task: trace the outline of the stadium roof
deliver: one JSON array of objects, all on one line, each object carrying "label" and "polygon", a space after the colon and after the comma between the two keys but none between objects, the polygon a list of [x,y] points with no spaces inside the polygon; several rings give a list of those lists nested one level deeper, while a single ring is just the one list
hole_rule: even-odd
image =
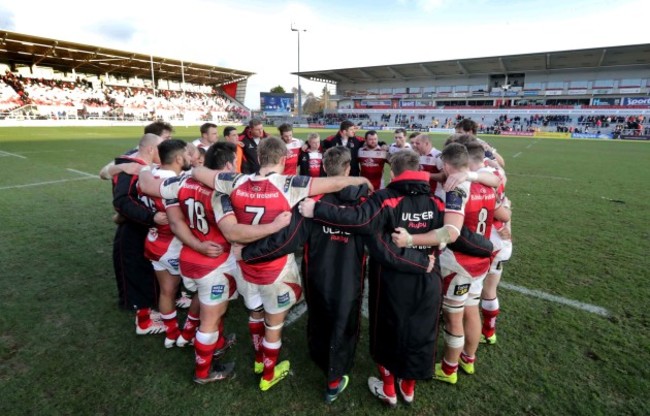
[{"label": "stadium roof", "polygon": [[489,74],[520,73],[535,71],[578,69],[591,69],[605,67],[643,65],[650,65],[650,44],[634,45],[526,54],[427,62],[313,71],[300,71],[302,77],[316,81],[349,84],[400,80],[404,81],[442,77]]},{"label": "stadium roof", "polygon": [[107,73],[120,77],[134,77],[148,78],[151,74],[151,63],[153,60],[154,75],[155,79],[163,79],[181,82],[184,72],[185,82],[197,84],[220,85],[240,81],[249,77],[255,73],[209,65],[107,48],[4,31],[0,31],[0,60],[18,65],[35,65],[49,67],[68,73],[72,68],[77,72],[101,75]]}]

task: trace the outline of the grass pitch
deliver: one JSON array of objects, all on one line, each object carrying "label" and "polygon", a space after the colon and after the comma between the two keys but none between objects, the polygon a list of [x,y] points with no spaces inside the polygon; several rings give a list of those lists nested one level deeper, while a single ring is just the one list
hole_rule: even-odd
[{"label": "grass pitch", "polygon": [[[508,193],[513,203],[514,256],[505,269],[503,282],[557,297],[548,300],[511,290],[500,290],[502,312],[498,322],[498,345],[479,348],[476,375],[460,377],[456,387],[432,381],[418,382],[414,406],[387,410],[367,391],[366,378],[377,373],[368,355],[367,320],[364,325],[349,388],[331,407],[323,403],[324,378],[307,357],[304,317],[285,329],[282,356],[291,360],[293,374],[268,392],[260,392],[254,375],[244,308],[239,300],[231,305],[225,327],[238,335],[239,343],[228,355],[237,363],[237,377],[232,381],[199,387],[192,384],[193,352],[190,348],[164,350],[162,336],[135,336],[132,315],[118,310],[111,258],[113,233],[110,183],[89,177],[115,156],[136,145],[142,128],[1,128],[0,133],[0,214],[0,260],[2,264],[0,330],[0,413],[11,414],[240,414],[245,415],[334,414],[573,415],[650,414],[650,334],[649,296],[650,208],[648,193],[650,143],[497,137],[488,138],[505,158],[509,175]],[[562,298],[607,309],[608,317],[556,302]],[[176,138],[195,139],[199,128],[178,128]],[[308,131],[296,129],[296,136],[304,139]],[[392,134],[381,133],[382,138],[391,141]],[[444,136],[434,137],[440,147]],[[322,138],[333,132],[321,131]]]}]

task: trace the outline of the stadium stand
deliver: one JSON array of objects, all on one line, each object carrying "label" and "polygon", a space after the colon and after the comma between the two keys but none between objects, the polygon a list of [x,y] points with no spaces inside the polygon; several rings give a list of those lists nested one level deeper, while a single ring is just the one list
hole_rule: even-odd
[{"label": "stadium stand", "polygon": [[[93,119],[145,121],[157,119],[227,123],[237,122],[250,116],[250,110],[242,104],[247,79],[252,73],[206,65],[126,52],[9,32],[0,31],[3,41],[0,62],[0,119],[76,120]],[[148,75],[153,79],[141,78]]]},{"label": "stadium stand", "polygon": [[484,132],[519,131],[576,132],[610,133],[617,130],[645,131],[643,125],[650,113],[650,44],[455,60],[301,72],[300,75],[308,79],[336,85],[336,94],[328,98],[337,104],[337,108],[311,117],[310,122],[316,124],[333,125],[345,119],[373,129],[404,127],[415,130],[444,129],[452,128],[455,120],[471,118],[480,124]]}]

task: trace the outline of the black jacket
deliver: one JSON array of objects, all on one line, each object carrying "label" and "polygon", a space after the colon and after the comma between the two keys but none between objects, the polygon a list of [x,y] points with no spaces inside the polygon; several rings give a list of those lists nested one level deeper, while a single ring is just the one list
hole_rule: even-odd
[{"label": "black jacket", "polygon": [[[247,127],[239,137],[240,142],[243,144],[243,158],[241,166],[241,173],[248,174],[257,173],[260,168],[257,152],[257,147],[258,145],[249,133],[249,128]],[[262,138],[268,137],[268,133],[264,132]]]},{"label": "black jacket", "polygon": [[[137,187],[138,175],[130,175],[123,172],[113,177],[113,205],[116,211],[128,221],[138,225],[147,231],[150,226],[154,225],[154,217],[155,213],[140,199]],[[140,159],[135,159],[128,156],[122,156],[115,159],[115,164],[130,163],[134,162],[144,164]]]},{"label": "black jacket", "polygon": [[[432,375],[438,329],[438,320],[442,299],[442,282],[438,258],[431,273],[427,273],[428,255],[437,253],[436,247],[419,247],[411,249],[399,249],[391,244],[391,234],[396,227],[403,227],[412,234],[424,233],[443,226],[444,204],[438,198],[431,196],[428,173],[408,171],[393,180],[386,188],[376,192],[360,205],[349,208],[342,208],[320,200],[315,207],[315,218],[331,226],[367,235],[366,242],[370,253],[369,276],[370,346],[372,358],[402,379],[429,379]],[[491,252],[492,246],[485,238],[483,246]]]},{"label": "black jacket", "polygon": [[[359,164],[358,159],[358,150],[362,147],[364,143],[364,139],[355,135],[354,137],[349,138],[346,147],[350,150],[351,154],[351,162],[350,164],[351,168],[350,172],[350,176],[359,176],[360,172]],[[322,142],[323,153],[328,149],[332,147],[338,146],[342,146],[342,139],[339,132],[335,135],[327,138]]]}]

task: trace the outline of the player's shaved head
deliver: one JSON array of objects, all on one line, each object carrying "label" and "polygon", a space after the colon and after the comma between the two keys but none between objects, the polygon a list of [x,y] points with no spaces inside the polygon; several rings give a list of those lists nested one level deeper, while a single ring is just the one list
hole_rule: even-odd
[{"label": "player's shaved head", "polygon": [[155,134],[149,133],[145,133],[140,140],[139,145],[138,143],[139,148],[142,148],[150,146],[156,146],[162,141],[161,137]]}]

